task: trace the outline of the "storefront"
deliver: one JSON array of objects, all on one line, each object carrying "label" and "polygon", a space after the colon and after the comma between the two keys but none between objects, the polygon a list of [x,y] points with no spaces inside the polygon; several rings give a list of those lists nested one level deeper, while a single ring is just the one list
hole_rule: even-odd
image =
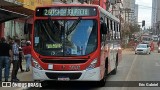
[{"label": "storefront", "polygon": [[[29,25],[31,26],[33,22],[33,13],[36,7],[39,6],[48,5],[52,4],[52,0],[0,0],[0,37],[9,37],[7,36],[12,37],[17,36],[22,39],[26,39],[24,38],[26,37],[30,38],[31,32],[27,33],[24,32],[24,24],[27,18],[27,23],[31,24]],[[31,31],[31,27],[30,30],[28,31]],[[28,18],[29,17],[31,18]]]},{"label": "storefront", "polygon": [[[23,7],[23,5],[19,3],[15,3],[16,0],[1,0],[0,3],[0,7],[1,5],[0,10],[0,37],[12,37],[18,35],[20,36],[18,37],[25,36],[21,34],[25,34],[20,32],[24,32],[23,31],[24,24],[26,17],[34,15],[33,14],[33,10],[28,9]],[[28,22],[31,23],[32,23],[31,19],[29,19]]]}]

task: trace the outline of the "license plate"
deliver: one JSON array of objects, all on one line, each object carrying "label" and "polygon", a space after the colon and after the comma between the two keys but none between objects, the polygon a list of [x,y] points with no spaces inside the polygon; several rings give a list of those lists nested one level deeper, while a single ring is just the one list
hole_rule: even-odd
[{"label": "license plate", "polygon": [[69,81],[70,80],[69,77],[58,77],[58,80],[61,81]]}]

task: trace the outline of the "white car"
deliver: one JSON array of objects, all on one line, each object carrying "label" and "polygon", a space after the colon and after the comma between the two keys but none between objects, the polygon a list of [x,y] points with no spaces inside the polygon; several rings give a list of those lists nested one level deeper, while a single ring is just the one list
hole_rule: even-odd
[{"label": "white car", "polygon": [[147,44],[138,44],[135,50],[135,54],[150,54],[151,52],[150,46]]}]

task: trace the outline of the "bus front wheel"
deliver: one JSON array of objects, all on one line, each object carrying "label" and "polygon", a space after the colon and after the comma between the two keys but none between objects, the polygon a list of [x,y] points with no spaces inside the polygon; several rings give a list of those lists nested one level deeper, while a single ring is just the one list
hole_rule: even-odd
[{"label": "bus front wheel", "polygon": [[101,87],[105,86],[108,73],[108,59],[106,59],[105,67],[105,71],[103,79],[99,81],[99,86]]}]

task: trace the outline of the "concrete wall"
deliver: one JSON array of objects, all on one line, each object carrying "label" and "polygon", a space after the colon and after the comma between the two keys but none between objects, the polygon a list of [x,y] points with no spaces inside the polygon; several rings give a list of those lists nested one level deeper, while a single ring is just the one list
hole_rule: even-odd
[{"label": "concrete wall", "polygon": [[20,22],[15,20],[13,20],[5,22],[4,32],[4,36],[6,37],[10,36],[8,37],[14,38],[14,36],[17,36],[21,39],[26,39],[27,37],[28,36],[24,34],[24,22]]}]

